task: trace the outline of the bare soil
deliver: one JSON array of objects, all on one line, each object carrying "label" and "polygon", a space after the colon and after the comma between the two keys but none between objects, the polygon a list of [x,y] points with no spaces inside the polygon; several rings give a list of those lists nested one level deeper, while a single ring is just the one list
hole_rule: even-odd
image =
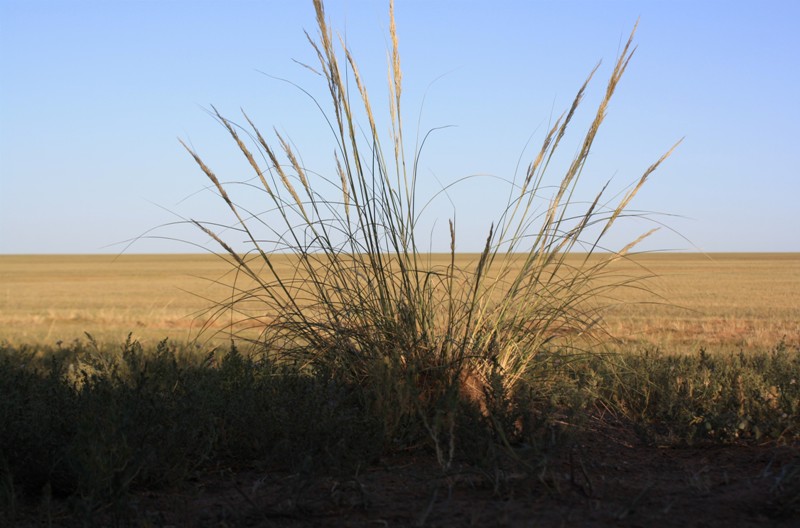
[{"label": "bare soil", "polygon": [[551,455],[550,462],[539,474],[513,470],[489,474],[467,467],[456,467],[445,477],[432,456],[393,456],[348,476],[313,476],[247,468],[207,474],[178,488],[138,494],[125,516],[135,526],[363,527],[398,526],[583,526],[678,527],[747,526],[800,527],[800,491],[796,477],[790,490],[782,488],[782,469],[800,464],[800,443],[751,445],[708,445],[684,447],[662,447],[644,444],[627,425],[606,423],[578,436],[570,447]]}]

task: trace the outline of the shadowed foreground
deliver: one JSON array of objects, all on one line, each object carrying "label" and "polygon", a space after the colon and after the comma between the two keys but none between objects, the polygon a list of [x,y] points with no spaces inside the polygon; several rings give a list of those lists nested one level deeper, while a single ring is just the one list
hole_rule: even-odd
[{"label": "shadowed foreground", "polygon": [[[792,467],[797,474],[800,445],[714,446],[671,448],[645,445],[633,435],[631,426],[602,419],[596,423],[597,428],[576,438],[576,442],[553,457],[542,478],[513,470],[490,476],[468,466],[457,467],[450,476],[443,476],[430,456],[392,455],[354,473],[322,476],[250,468],[226,469],[205,474],[185,484],[162,491],[137,493],[129,504],[124,526],[332,526],[739,526],[796,526],[800,516],[799,505],[787,503],[781,481]],[[54,525],[70,526],[70,520],[59,515],[55,504]],[[98,524],[112,523],[110,516]]]},{"label": "shadowed foreground", "polygon": [[671,356],[654,353],[588,356],[553,355],[533,379],[532,393],[509,396],[487,390],[482,408],[464,396],[453,407],[453,459],[444,466],[437,454],[447,439],[443,431],[426,427],[440,416],[399,409],[390,391],[376,395],[369,387],[344,385],[323,371],[303,373],[236,350],[210,352],[206,357],[164,342],[154,351],[131,341],[114,351],[90,342],[53,350],[0,348],[0,524],[15,526],[577,526],[795,526],[800,517],[800,349],[780,345],[766,353]]}]

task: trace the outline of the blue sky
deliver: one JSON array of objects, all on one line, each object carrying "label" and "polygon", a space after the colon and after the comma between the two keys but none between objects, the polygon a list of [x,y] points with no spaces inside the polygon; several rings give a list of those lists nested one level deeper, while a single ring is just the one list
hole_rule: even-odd
[{"label": "blue sky", "polygon": [[[404,75],[406,127],[412,146],[415,132],[450,124],[427,144],[420,166],[424,192],[432,193],[442,184],[475,173],[512,177],[520,154],[525,161],[536,153],[525,142],[539,143],[550,119],[567,108],[583,80],[599,60],[603,62],[585,101],[578,128],[590,120],[616,56],[638,18],[637,51],[614,99],[586,171],[584,187],[588,197],[608,180],[621,191],[677,140],[686,139],[635,199],[632,208],[664,214],[653,218],[668,225],[642,247],[649,250],[758,251],[800,251],[800,166],[796,160],[800,146],[800,2],[788,1],[443,1],[397,0],[396,13]],[[0,253],[114,253],[126,247],[120,243],[179,217],[227,221],[223,202],[207,190],[205,178],[179,144],[178,137],[194,146],[223,180],[245,179],[242,162],[224,130],[203,110],[213,104],[224,114],[238,119],[240,106],[267,132],[274,126],[294,140],[308,165],[324,167],[333,152],[319,113],[299,91],[260,73],[291,79],[325,100],[321,81],[291,59],[310,63],[315,59],[302,31],[316,31],[311,1],[0,1]],[[326,8],[332,25],[347,36],[375,101],[386,101],[387,1],[328,0]],[[496,214],[497,180],[478,178],[456,188],[459,251],[478,251]],[[129,252],[195,252],[191,245],[145,238],[129,248]],[[651,226],[645,221],[622,223],[608,244],[623,244]],[[444,230],[453,211],[448,201],[438,201],[428,219]],[[166,226],[153,234],[202,242],[194,231]]]}]

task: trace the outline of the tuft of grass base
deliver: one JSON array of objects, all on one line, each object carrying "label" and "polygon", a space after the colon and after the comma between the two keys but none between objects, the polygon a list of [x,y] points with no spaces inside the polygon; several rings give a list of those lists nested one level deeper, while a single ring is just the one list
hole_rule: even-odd
[{"label": "tuft of grass base", "polygon": [[[380,134],[369,91],[363,82],[352,50],[329,28],[322,0],[314,0],[318,34],[307,35],[318,64],[308,68],[319,73],[330,97],[328,110],[311,96],[333,134],[335,174],[306,167],[293,142],[277,133],[270,142],[244,112],[244,127],[211,109],[251,168],[257,196],[266,201],[263,214],[252,212],[237,195],[237,185],[224,183],[196,151],[184,145],[231,215],[231,225],[191,220],[215,244],[242,282],[234,283],[229,300],[212,309],[219,320],[261,308],[251,323],[262,332],[254,344],[280,364],[298,365],[301,372],[324,372],[342,386],[358,386],[382,421],[385,438],[395,438],[414,424],[425,432],[443,470],[449,470],[457,450],[456,431],[461,404],[478,406],[491,424],[491,435],[509,436],[507,397],[531,390],[540,366],[539,356],[550,350],[587,350],[602,338],[603,297],[619,288],[638,285],[636,278],[609,276],[609,266],[624,259],[650,231],[618,249],[606,253],[607,234],[627,215],[630,202],[677,145],[646,169],[628,190],[609,200],[604,184],[587,204],[575,200],[591,150],[616,89],[634,53],[634,29],[613,66],[601,100],[575,154],[563,164],[560,149],[597,68],[590,73],[569,107],[551,126],[526,171],[509,179],[509,199],[482,237],[486,243],[475,261],[463,267],[456,266],[456,215],[448,221],[450,246],[446,261],[436,263],[421,247],[420,220],[430,204],[418,196],[418,163],[425,140],[419,142],[411,160],[406,158],[402,105],[402,73],[393,2],[389,2],[389,136]],[[287,271],[278,267],[277,257],[287,254],[295,256],[298,268]],[[247,245],[242,253],[222,236],[231,231]],[[582,261],[574,266],[566,257],[576,250],[582,251]],[[553,182],[549,181],[551,166],[567,167]],[[252,183],[242,186],[254,193]],[[242,329],[231,326],[234,336]]]}]

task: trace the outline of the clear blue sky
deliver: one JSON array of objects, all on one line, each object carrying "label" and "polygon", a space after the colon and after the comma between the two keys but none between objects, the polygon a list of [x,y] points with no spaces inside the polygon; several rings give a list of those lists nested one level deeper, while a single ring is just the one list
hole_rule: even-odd
[{"label": "clear blue sky", "polygon": [[[612,186],[622,189],[682,136],[685,141],[634,201],[633,208],[676,215],[657,217],[689,240],[663,230],[643,246],[648,249],[700,249],[704,251],[800,251],[800,1],[543,1],[397,0],[396,13],[404,73],[407,134],[413,139],[419,115],[421,131],[441,125],[455,125],[433,136],[420,166],[426,192],[470,173],[488,173],[510,178],[529,137],[538,143],[549,120],[567,107],[580,84],[598,60],[604,60],[585,103],[581,124],[588,120],[619,49],[638,17],[637,52],[614,100],[591,159],[585,182],[588,194],[613,177]],[[243,107],[266,132],[274,126],[297,142],[307,165],[329,163],[332,150],[319,114],[298,91],[257,71],[290,78],[322,97],[324,88],[315,76],[292,61],[311,62],[315,59],[301,31],[316,31],[311,1],[81,1],[0,0],[0,254],[119,252],[125,245],[114,245],[174,219],[173,214],[201,219],[227,219],[223,202],[204,189],[208,183],[176,139],[189,141],[224,180],[249,178],[224,130],[202,110],[211,104],[234,118]],[[384,101],[388,22],[386,1],[328,0],[327,9],[333,25],[347,36],[376,101]],[[494,214],[482,212],[497,184],[485,177],[458,188],[459,251],[479,250]],[[160,240],[141,240],[129,252],[193,251],[188,245]],[[611,242],[628,240],[650,226],[644,222],[624,224]],[[443,229],[453,209],[441,201],[430,213]],[[184,228],[162,228],[154,234],[202,241]]]}]

